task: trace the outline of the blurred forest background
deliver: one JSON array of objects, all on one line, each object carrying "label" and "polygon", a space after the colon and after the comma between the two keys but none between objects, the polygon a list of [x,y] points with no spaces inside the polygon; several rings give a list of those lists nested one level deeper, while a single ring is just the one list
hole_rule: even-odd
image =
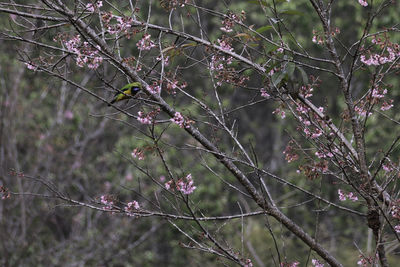
[{"label": "blurred forest background", "polygon": [[[160,204],[164,211],[182,215],[190,215],[188,211],[154,181],[163,182],[168,175],[154,145],[146,136],[153,134],[150,128],[108,106],[75,86],[43,72],[29,70],[22,60],[38,58],[45,52],[40,46],[8,39],[4,34],[0,40],[0,185],[7,187],[12,195],[0,201],[0,266],[220,266],[233,264],[222,258],[190,248],[191,241],[182,232],[188,233],[200,241],[203,237],[197,224],[189,220],[177,220],[154,216],[135,218],[122,213],[111,213],[57,199],[49,188],[55,188],[69,198],[96,206],[102,195],[113,195],[122,204],[136,199],[144,209],[155,210],[154,202]],[[325,198],[334,203],[339,203],[337,182],[328,175],[310,179],[296,172],[300,163],[287,163],[283,152],[291,138],[299,136],[294,119],[290,117],[283,119],[272,112],[279,107],[275,102],[261,98],[258,90],[250,89],[262,86],[263,80],[249,72],[245,88],[224,84],[218,90],[225,109],[229,110],[253,101],[245,110],[232,111],[227,116],[231,122],[236,121],[235,127],[238,137],[255,156],[258,165],[298,186]],[[260,210],[228,184],[240,186],[218,161],[208,154],[194,149],[196,142],[180,128],[175,126],[152,129],[156,135],[164,132],[159,144],[171,169],[179,178],[191,173],[197,188],[190,198],[196,209],[208,217],[247,213]],[[362,217],[330,206],[272,179],[266,179],[277,204],[286,215],[299,224],[320,242],[346,266],[355,266],[361,250],[373,254],[373,237]],[[254,266],[279,266],[276,246],[283,262],[299,261],[301,266],[311,266],[311,258],[319,257],[278,222],[262,215],[223,221],[204,222],[210,231],[219,236],[221,242],[240,251],[253,261]],[[312,42],[313,30],[318,30],[319,20],[308,1],[275,1],[285,8],[284,20],[303,48],[311,54],[324,55],[321,47]],[[198,31],[186,13],[200,16],[208,39],[214,42],[221,36],[221,21],[207,12],[194,12],[189,6],[176,10],[171,18],[163,5],[166,1],[152,1],[151,23],[168,25],[169,20],[183,26],[188,33]],[[111,80],[116,88],[120,88],[128,82],[127,78],[105,65],[95,70],[71,65],[62,74],[105,99],[110,99],[114,93],[104,81]],[[334,1],[332,22],[341,30],[340,40],[346,45],[352,44],[361,36],[367,11],[355,1]],[[339,125],[344,108],[344,99],[337,91],[338,82],[332,75],[310,71],[306,74],[320,77],[321,85],[314,93],[313,101],[326,108]],[[220,1],[202,0],[202,7],[224,13],[228,10],[240,14],[243,9],[246,15],[246,24],[258,29],[266,25],[264,15],[260,10],[259,1]],[[213,85],[203,65],[197,64],[178,74],[179,80],[187,82],[189,91],[216,109],[218,104],[210,89]],[[374,115],[368,122],[367,140],[371,157],[390,144],[382,144],[382,140],[391,140],[396,132],[391,121],[380,115]],[[204,115],[197,104],[177,93],[164,96],[190,118]],[[386,9],[375,29],[399,22],[399,5],[395,4],[392,8]],[[124,57],[135,56],[139,53],[136,44],[141,37],[133,35],[132,39],[121,39],[119,44],[123,49]],[[0,30],[8,33],[17,23],[24,23],[16,16],[0,12]],[[200,127],[221,147],[229,151],[232,143],[203,123]],[[359,71],[353,85],[355,95],[360,94],[369,81],[367,73]],[[54,45],[56,32],[51,30],[28,33],[40,36],[42,43]],[[394,120],[400,120],[398,112],[399,90],[392,90],[391,94],[395,107],[386,114]],[[388,260],[395,266],[399,259],[397,242],[387,245]],[[135,99],[118,105],[136,112],[141,109]],[[149,11],[147,2],[143,0],[137,15],[145,19]],[[366,213],[361,202],[346,202],[345,206]],[[139,160],[130,155],[135,148],[144,152],[144,160]],[[116,5],[123,12],[129,1],[106,1]],[[399,77],[387,81],[399,89]],[[177,57],[171,64],[179,65],[187,59]],[[400,42],[398,34],[393,37],[392,42]],[[20,4],[26,4],[32,1],[14,1]],[[273,229],[275,239],[268,229]],[[262,49],[271,49],[267,44]]]}]

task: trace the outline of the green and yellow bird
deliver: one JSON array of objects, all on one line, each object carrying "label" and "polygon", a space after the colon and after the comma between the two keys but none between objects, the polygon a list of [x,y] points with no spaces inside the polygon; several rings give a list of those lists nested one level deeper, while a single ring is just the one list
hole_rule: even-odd
[{"label": "green and yellow bird", "polygon": [[115,94],[113,99],[112,100],[109,105],[122,100],[128,99],[136,95],[142,88],[142,87],[141,83],[137,82],[133,82],[128,84],[123,87]]}]

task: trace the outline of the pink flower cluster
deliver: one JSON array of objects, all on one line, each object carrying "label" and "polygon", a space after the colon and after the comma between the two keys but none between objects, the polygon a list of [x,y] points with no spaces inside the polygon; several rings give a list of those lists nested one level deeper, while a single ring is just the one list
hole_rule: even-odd
[{"label": "pink flower cluster", "polygon": [[262,97],[266,98],[270,98],[270,96],[267,92],[265,88],[261,88],[260,91]]},{"label": "pink flower cluster", "polygon": [[398,200],[393,201],[391,209],[391,214],[393,218],[400,220],[400,199],[396,199]]},{"label": "pink flower cluster", "polygon": [[246,259],[244,267],[253,267],[253,264],[251,259]]},{"label": "pink flower cluster", "polygon": [[94,47],[89,44],[90,43],[86,42],[81,43],[80,35],[77,35],[72,38],[64,42],[66,49],[70,52],[76,54],[76,64],[80,67],[84,67],[85,63],[90,69],[97,69],[103,61],[103,57],[99,56],[99,51],[102,49],[98,46]]},{"label": "pink flower cluster", "polygon": [[131,155],[133,158],[137,158],[139,160],[143,160],[145,158],[144,155],[144,151],[141,150],[137,148],[135,148],[131,154]]},{"label": "pink flower cluster", "polygon": [[[377,46],[381,51],[377,53],[370,52],[374,47],[368,49],[365,54],[361,55],[360,58],[361,62],[367,65],[379,66],[384,64],[394,62],[400,55],[400,46],[396,43],[392,43],[387,35],[383,35],[383,37],[375,36],[374,37],[371,42]],[[366,54],[370,56],[367,58]]]},{"label": "pink flower cluster", "polygon": [[153,82],[153,84],[149,86],[149,91],[154,94],[160,94],[161,92],[161,85],[159,83],[155,82]]},{"label": "pink flower cluster", "polygon": [[181,114],[180,112],[176,112],[173,118],[172,118],[169,120],[176,124],[181,128],[189,128],[190,126],[189,124],[185,123],[185,119],[184,118]]},{"label": "pink flower cluster", "polygon": [[169,64],[170,57],[168,56],[166,56],[162,57],[161,55],[157,57],[156,60],[158,61],[162,61],[163,59],[163,64],[166,66],[170,65]]},{"label": "pink flower cluster", "polygon": [[224,39],[217,39],[217,40],[219,44],[222,49],[223,50],[229,52],[233,52],[233,47],[232,49],[230,39],[226,38],[222,38]]},{"label": "pink flower cluster", "polygon": [[378,254],[376,254],[375,259],[371,256],[367,257],[363,255],[359,255],[360,260],[357,263],[358,267],[359,266],[365,267],[372,266],[373,263],[377,263],[376,262],[379,258]]},{"label": "pink flower cluster", "polygon": [[312,259],[312,265],[316,267],[323,267],[324,265],[324,264],[320,262],[320,261],[316,259]]},{"label": "pink flower cluster", "polygon": [[157,109],[152,111],[148,113],[145,113],[141,111],[138,112],[138,116],[137,119],[140,123],[145,124],[152,124],[154,120],[155,117],[159,114],[160,110],[159,108]]},{"label": "pink flower cluster", "polygon": [[88,11],[93,13],[94,11],[99,9],[99,8],[103,6],[103,5],[102,1],[97,1],[94,3],[88,3],[86,6],[86,8]]},{"label": "pink flower cluster", "polygon": [[365,7],[369,5],[368,4],[367,1],[363,0],[358,0],[359,4]]},{"label": "pink flower cluster", "polygon": [[108,195],[102,195],[100,198],[100,202],[104,205],[103,209],[106,210],[111,210],[114,204],[114,198],[112,196]]},{"label": "pink flower cluster", "polygon": [[123,32],[126,34],[128,34],[129,29],[130,29],[133,22],[133,19],[130,17],[117,17],[117,21],[118,23],[114,25],[107,25],[107,31],[111,34],[117,34],[121,32]]},{"label": "pink flower cluster", "polygon": [[229,56],[230,57],[225,58],[225,56],[215,55],[214,54],[211,58],[210,66],[210,70],[214,71],[217,70],[223,70],[225,67],[225,65],[229,65],[232,64],[233,58]]},{"label": "pink flower cluster", "polygon": [[228,33],[233,31],[233,26],[234,28],[235,23],[241,23],[245,18],[245,11],[241,10],[241,15],[237,15],[231,12],[230,13],[229,12],[227,16],[222,22],[223,27],[219,28],[223,31]]},{"label": "pink flower cluster", "polygon": [[347,199],[347,198],[352,201],[354,202],[358,200],[358,197],[352,192],[346,193],[348,194],[344,193],[340,188],[338,191],[338,193],[340,201],[346,201]]},{"label": "pink flower cluster", "polygon": [[400,52],[398,52],[396,53],[392,48],[388,47],[387,48],[388,55],[386,56],[382,54],[370,54],[370,57],[367,59],[365,55],[361,55],[360,58],[361,62],[367,65],[372,65],[377,66],[393,62],[396,58],[396,57],[400,56]]},{"label": "pink flower cluster", "polygon": [[286,117],[286,114],[284,110],[280,108],[275,109],[272,113],[273,114],[279,114],[282,120],[283,119]]},{"label": "pink flower cluster", "polygon": [[156,46],[152,40],[151,39],[150,40],[151,36],[150,34],[144,34],[143,38],[141,40],[140,39],[136,45],[137,46],[139,50],[149,50]]},{"label": "pink flower cluster", "polygon": [[355,110],[359,115],[364,117],[368,115],[369,116],[373,114],[369,111],[371,109],[372,105],[379,104],[381,104],[380,110],[385,111],[391,109],[393,106],[393,100],[391,99],[383,99],[387,96],[386,95],[388,92],[386,88],[382,88],[382,87],[377,86],[372,89],[372,90],[370,95],[367,95],[367,97],[361,100],[357,106],[356,105]]},{"label": "pink flower cluster", "polygon": [[318,33],[318,31],[314,30],[313,29],[313,33],[312,42],[318,44],[322,44],[324,43],[324,39],[323,36]]},{"label": "pink flower cluster", "polygon": [[293,143],[293,141],[290,141],[286,147],[283,153],[284,155],[285,153],[285,158],[287,161],[289,163],[293,161],[296,161],[299,157],[297,153],[295,151],[292,145]]},{"label": "pink flower cluster", "polygon": [[139,210],[140,208],[140,206],[138,202],[136,201],[132,201],[126,204],[128,205],[124,208],[124,210],[129,216],[135,216],[135,211]]},{"label": "pink flower cluster", "polygon": [[165,184],[165,188],[168,190],[170,190],[174,184],[177,190],[182,192],[182,193],[187,195],[192,194],[197,187],[195,186],[191,174],[189,174],[184,178],[180,179],[176,182],[173,180],[171,180],[166,183]]},{"label": "pink flower cluster", "polygon": [[319,158],[332,158],[333,156],[333,154],[329,151],[325,150],[323,151],[319,151],[315,152],[315,155]]},{"label": "pink flower cluster", "polygon": [[24,64],[26,65],[29,70],[31,70],[36,71],[38,67],[32,62],[25,62]]}]

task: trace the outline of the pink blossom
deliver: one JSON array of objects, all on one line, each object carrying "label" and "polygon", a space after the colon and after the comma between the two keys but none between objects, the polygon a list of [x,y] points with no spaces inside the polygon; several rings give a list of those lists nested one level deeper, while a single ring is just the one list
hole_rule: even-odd
[{"label": "pink blossom", "polygon": [[222,39],[217,39],[218,42],[222,49],[222,50],[230,52],[234,51],[233,50],[233,49],[230,44],[226,39],[220,40]]},{"label": "pink blossom", "polygon": [[253,265],[251,259],[246,259],[245,264],[244,266],[247,267],[253,267]]},{"label": "pink blossom", "polygon": [[296,109],[299,113],[306,114],[310,111],[310,108],[309,108],[303,104],[302,103],[298,103]]},{"label": "pink blossom", "polygon": [[339,189],[338,192],[339,198],[341,201],[345,201],[347,199],[345,194],[340,190],[342,189]]},{"label": "pink blossom", "polygon": [[396,225],[395,227],[394,225],[394,228],[396,232],[396,233],[400,233],[400,225]]},{"label": "pink blossom", "polygon": [[129,202],[125,208],[124,209],[126,213],[130,216],[135,216],[135,211],[140,209],[140,207],[139,203],[135,200],[130,202]]},{"label": "pink blossom", "polygon": [[180,191],[184,194],[187,195],[192,194],[197,187],[195,185],[194,187],[194,182],[190,173],[184,178],[180,179],[176,182],[173,181],[175,180],[171,180],[166,183],[165,182],[165,187],[168,191],[169,190],[172,188],[172,185],[175,185],[176,190]]},{"label": "pink blossom", "polygon": [[139,50],[149,50],[154,47],[156,46],[152,40],[151,39],[150,40],[151,36],[150,34],[144,34],[143,38],[140,40],[139,40],[137,44],[136,44]]},{"label": "pink blossom", "polygon": [[312,40],[313,43],[317,43],[317,36],[315,35],[313,35]]},{"label": "pink blossom", "polygon": [[189,174],[184,178],[186,179],[186,183],[182,185],[179,189],[182,193],[188,195],[192,193],[193,193],[196,188],[197,187],[193,185],[194,183],[191,174]]},{"label": "pink blossom", "polygon": [[159,178],[160,182],[164,182],[166,178],[164,175],[161,175]]},{"label": "pink blossom", "polygon": [[333,156],[333,154],[331,152],[327,151],[318,151],[314,154],[319,158],[332,158]]},{"label": "pink blossom", "polygon": [[312,265],[316,267],[323,267],[324,265],[324,264],[320,262],[320,261],[316,259],[312,259]]},{"label": "pink blossom", "polygon": [[174,118],[172,118],[169,120],[176,124],[181,128],[187,128],[191,126],[187,125],[186,125],[184,117],[182,116],[180,112],[176,112]]},{"label": "pink blossom", "polygon": [[31,70],[36,71],[38,67],[36,66],[31,62],[25,62],[24,64],[26,65],[29,70]]},{"label": "pink blossom", "polygon": [[149,87],[149,91],[154,94],[160,94],[161,92],[161,86],[156,82],[154,82],[152,86],[151,84]]},{"label": "pink blossom", "polygon": [[349,192],[347,196],[348,196],[348,198],[354,202],[354,201],[358,201],[358,197],[352,192]]},{"label": "pink blossom", "polygon": [[347,198],[352,201],[354,202],[358,200],[358,197],[352,192],[347,193],[349,194],[344,193],[340,188],[338,191],[338,193],[340,201],[346,201],[347,199]]},{"label": "pink blossom", "polygon": [[164,65],[167,66],[169,65],[169,61],[170,57],[168,56],[165,57],[159,56],[155,59],[158,61],[163,61]]},{"label": "pink blossom", "polygon": [[88,11],[93,13],[96,10],[94,9],[98,9],[103,6],[103,5],[102,1],[98,1],[94,4],[92,3],[88,3],[86,6],[86,8]]},{"label": "pink blossom", "polygon": [[378,88],[374,88],[372,91],[372,97],[375,98],[381,98],[385,97],[385,96],[387,93],[387,89],[381,90],[383,89]]},{"label": "pink blossom", "polygon": [[316,138],[317,138],[322,135],[323,132],[318,128],[316,128],[314,132],[313,134],[312,132],[311,138],[315,139]]},{"label": "pink blossom", "polygon": [[274,114],[279,114],[282,119],[283,119],[287,116],[286,115],[285,111],[284,111],[279,108],[276,109],[276,110],[271,113]]},{"label": "pink blossom", "polygon": [[236,22],[237,23],[241,23],[245,17],[244,14],[245,14],[243,10],[241,16],[239,16],[233,13],[229,13],[226,18],[222,21],[223,27],[219,28],[223,31],[228,33],[233,31],[232,27],[233,28]]},{"label": "pink blossom", "polygon": [[138,149],[139,148],[135,148],[131,154],[131,155],[133,158],[137,158],[139,160],[143,160],[144,158],[144,153],[143,151]]},{"label": "pink blossom", "polygon": [[152,124],[154,122],[154,118],[159,114],[160,110],[159,108],[156,109],[146,114],[144,112],[140,111],[139,110],[137,119],[140,123],[145,124]]},{"label": "pink blossom", "polygon": [[363,0],[358,0],[359,4],[365,7],[369,5],[368,4],[367,1]]},{"label": "pink blossom", "polygon": [[270,96],[267,92],[265,88],[261,88],[260,90],[261,96],[266,98],[270,98]]},{"label": "pink blossom", "polygon": [[393,103],[393,100],[387,100],[389,101],[384,101],[382,104],[380,109],[383,111],[385,111],[390,109],[395,105],[391,104]]},{"label": "pink blossom", "polygon": [[100,201],[105,207],[102,208],[105,210],[111,210],[113,205],[114,205],[113,197],[109,195],[103,195],[100,197]]},{"label": "pink blossom", "polygon": [[292,145],[292,143],[294,142],[290,141],[283,152],[284,155],[285,153],[285,158],[287,161],[289,163],[293,161],[296,161],[299,157],[298,155],[293,148]]},{"label": "pink blossom", "polygon": [[64,44],[68,51],[72,53],[76,54],[76,65],[83,68],[86,63],[90,69],[97,69],[100,65],[102,63],[103,59],[102,57],[98,55],[101,49],[99,46],[93,47],[87,42],[82,43],[81,45],[81,40],[79,35],[77,35],[67,41],[64,41]]},{"label": "pink blossom", "polygon": [[140,206],[138,202],[136,201],[131,201],[133,202],[129,202],[127,205],[128,208],[132,208],[137,210],[140,209]]},{"label": "pink blossom", "polygon": [[[123,32],[127,35],[129,30],[132,26],[133,20],[131,17],[119,17],[115,16],[110,13],[106,13],[102,15],[102,18],[107,28],[107,31],[111,34],[117,34],[121,32]],[[112,18],[116,18],[117,22],[117,24],[110,24]],[[128,34],[127,36],[128,40],[130,37]]]},{"label": "pink blossom", "polygon": [[385,172],[390,172],[394,169],[393,168],[390,163],[386,164],[383,164],[382,167]]},{"label": "pink blossom", "polygon": [[170,189],[173,182],[173,180],[168,181],[166,184],[165,182],[165,187],[168,191]]}]

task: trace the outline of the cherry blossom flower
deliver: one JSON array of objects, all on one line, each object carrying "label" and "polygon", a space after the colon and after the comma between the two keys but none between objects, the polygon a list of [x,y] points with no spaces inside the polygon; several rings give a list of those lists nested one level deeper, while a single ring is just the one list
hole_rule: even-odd
[{"label": "cherry blossom flower", "polygon": [[31,62],[25,62],[24,64],[26,65],[29,70],[31,70],[36,71],[38,67]]},{"label": "cherry blossom flower", "polygon": [[297,153],[296,154],[292,146],[293,141],[290,141],[286,147],[283,153],[284,155],[285,153],[285,158],[287,161],[289,163],[293,161],[296,161],[299,157]]},{"label": "cherry blossom flower", "polygon": [[185,121],[184,117],[182,116],[180,112],[176,112],[173,119],[172,117],[170,120],[171,121],[176,124],[181,128],[188,128],[190,127],[189,124],[186,124]]},{"label": "cherry blossom flower", "polygon": [[189,174],[184,178],[180,179],[176,182],[173,180],[171,180],[166,183],[165,182],[165,187],[167,190],[174,189],[173,187],[172,189],[172,185],[174,185],[176,190],[180,191],[184,194],[187,195],[192,194],[197,187],[195,185],[194,187],[194,182],[191,174]]},{"label": "cherry blossom flower", "polygon": [[157,109],[152,111],[148,113],[147,114],[141,111],[138,112],[138,115],[137,119],[140,123],[145,124],[152,124],[154,120],[155,117],[159,114],[160,110],[159,108]]},{"label": "cherry blossom flower", "polygon": [[222,22],[223,27],[219,28],[223,31],[229,33],[233,31],[233,26],[234,28],[235,23],[241,23],[245,18],[245,13],[242,9],[241,15],[239,15],[239,16],[231,12],[230,13],[229,12],[227,16]]},{"label": "cherry blossom flower", "polygon": [[161,85],[160,85],[156,82],[153,83],[153,84],[149,86],[149,91],[154,94],[160,94],[161,92]]},{"label": "cherry blossom flower", "polygon": [[393,100],[387,100],[389,101],[384,101],[382,104],[380,109],[383,111],[385,111],[390,109],[395,105],[391,104],[393,103]]},{"label": "cherry blossom flower", "polygon": [[323,267],[324,265],[324,264],[320,262],[320,261],[316,259],[312,259],[312,265],[316,267]]},{"label": "cherry blossom flower", "polygon": [[100,50],[101,50],[100,46],[93,47],[87,42],[81,43],[80,35],[77,35],[64,42],[64,44],[67,50],[76,55],[76,65],[83,68],[86,63],[89,68],[93,69],[97,69],[103,61],[102,57],[98,55]]},{"label": "cherry blossom flower", "polygon": [[150,34],[144,34],[143,38],[140,40],[139,40],[137,44],[136,44],[139,50],[149,50],[156,46],[152,40],[151,39],[150,40],[151,36]]},{"label": "cherry blossom flower", "polygon": [[135,200],[133,201],[132,201],[126,204],[128,205],[124,208],[124,210],[129,216],[135,216],[135,211],[139,210],[140,208],[140,207],[139,203]]},{"label": "cherry blossom flower", "polygon": [[346,201],[347,199],[347,198],[352,201],[354,201],[352,202],[358,201],[358,197],[352,192],[347,193],[349,194],[344,193],[341,189],[338,189],[339,200],[342,201]]},{"label": "cherry blossom flower", "polygon": [[143,160],[144,158],[144,152],[141,150],[137,148],[135,148],[131,154],[131,155],[133,158],[137,158],[139,160]]},{"label": "cherry blossom flower", "polygon": [[262,97],[266,98],[270,98],[270,96],[267,92],[265,88],[261,88],[260,91]]},{"label": "cherry blossom flower", "polygon": [[358,0],[359,4],[365,7],[369,5],[368,4],[367,1],[363,0]]},{"label": "cherry blossom flower", "polygon": [[93,13],[96,10],[103,6],[103,5],[102,1],[98,1],[95,3],[88,3],[86,6],[86,8],[88,11]]},{"label": "cherry blossom flower", "polygon": [[318,151],[314,153],[316,154],[315,155],[319,158],[332,158],[333,156],[333,154],[331,152],[327,151]]},{"label": "cherry blossom flower", "polygon": [[222,49],[222,50],[230,52],[234,51],[233,50],[233,49],[227,38],[223,39],[217,39],[218,42]]},{"label": "cherry blossom flower", "polygon": [[244,266],[247,267],[253,267],[253,265],[251,259],[246,259],[245,264]]},{"label": "cherry blossom flower", "polygon": [[282,119],[283,119],[287,116],[286,115],[285,111],[280,109],[281,108],[278,108],[271,113],[273,114],[279,114]]},{"label": "cherry blossom flower", "polygon": [[103,209],[106,210],[111,210],[113,205],[114,205],[114,200],[112,196],[108,195],[102,195],[100,198],[100,202],[104,205]]}]

